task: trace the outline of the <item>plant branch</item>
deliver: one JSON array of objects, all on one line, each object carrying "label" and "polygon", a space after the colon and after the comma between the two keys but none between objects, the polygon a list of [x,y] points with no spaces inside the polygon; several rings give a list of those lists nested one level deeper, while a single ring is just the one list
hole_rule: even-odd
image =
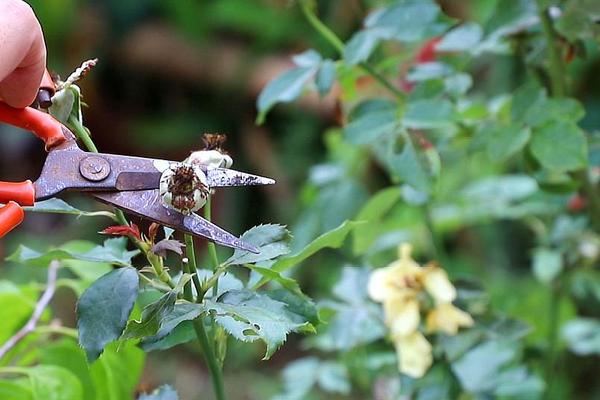
[{"label": "plant branch", "polygon": [[[216,272],[220,265],[217,254],[216,249],[216,245],[212,242],[209,241],[207,245],[209,254],[213,268],[213,271]],[[212,215],[211,205],[212,207],[211,201],[211,197],[209,196],[206,203],[204,207],[204,217],[207,221],[211,222]],[[216,297],[218,290],[218,281],[215,281],[213,288],[213,296]]]},{"label": "plant branch", "polygon": [[46,289],[38,301],[30,318],[26,324],[14,335],[4,343],[0,349],[0,360],[13,348],[30,333],[34,331],[39,320],[43,312],[51,300],[54,294],[56,289],[57,273],[60,265],[58,261],[55,260],[50,262],[48,269],[47,285]]},{"label": "plant branch", "polygon": [[225,400],[226,398],[224,390],[224,387],[222,371],[209,340],[206,330],[204,326],[203,317],[193,320],[193,325],[201,347],[207,365],[211,373],[211,375],[213,386],[217,400]]},{"label": "plant branch", "polygon": [[561,55],[560,42],[553,27],[551,18],[547,9],[545,9],[541,3],[541,0],[537,0],[538,13],[542,24],[542,27],[546,40],[547,47],[549,52],[549,71],[553,97],[564,97],[567,91],[565,77],[566,77],[565,68]]},{"label": "plant branch", "polygon": [[[344,51],[344,44],[338,36],[317,17],[309,0],[301,0],[300,4],[303,14],[314,29],[331,45],[335,48],[339,55],[343,57]],[[405,99],[405,94],[397,88],[371,65],[365,62],[363,62],[358,64],[361,69],[371,76],[383,87],[396,97],[397,100],[403,103]]]},{"label": "plant branch", "polygon": [[203,288],[198,276],[197,271],[197,266],[195,253],[193,236],[186,234],[185,235],[186,255],[188,259],[187,268],[187,272],[191,274],[193,283],[197,293],[196,302],[200,303],[203,300],[204,294]]},{"label": "plant branch", "polygon": [[[215,394],[217,400],[224,400],[225,398],[223,378],[222,371],[209,340],[207,333],[204,326],[204,321],[202,316],[201,316],[192,321],[206,363],[209,368]],[[192,277],[196,276],[195,261],[193,249],[191,253],[188,250],[193,248],[193,241],[191,246],[188,245],[188,235],[186,235],[186,248],[188,252],[189,263],[183,263],[184,271],[192,275]],[[189,303],[194,303],[194,299],[191,290],[184,290],[184,296]],[[197,301],[200,303],[204,292],[196,286],[197,294]],[[189,281],[186,285],[190,285]]]}]

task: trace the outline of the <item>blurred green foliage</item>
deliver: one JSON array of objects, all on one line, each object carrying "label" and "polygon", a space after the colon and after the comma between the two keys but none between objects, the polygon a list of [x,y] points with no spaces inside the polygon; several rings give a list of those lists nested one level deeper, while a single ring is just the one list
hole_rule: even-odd
[{"label": "blurred green foliage", "polygon": [[[595,0],[470,0],[461,2],[417,0],[246,1],[238,0],[182,1],[56,1],[30,1],[45,30],[50,68],[65,74],[87,57],[100,57],[100,64],[81,85],[89,107],[83,115],[102,151],[181,159],[200,146],[200,134],[206,130],[227,133],[236,168],[278,178],[276,189],[218,194],[214,213],[218,222],[235,233],[266,220],[291,225],[291,253],[300,257],[291,269],[258,263],[251,272],[234,270],[238,278],[274,279],[274,287],[299,287],[315,300],[322,320],[316,334],[301,340],[293,334],[270,362],[259,362],[265,346],[242,346],[230,340],[225,372],[229,398],[284,399],[337,398],[517,398],[598,398],[600,294],[598,185],[600,162],[597,108],[600,104],[598,6]],[[33,335],[22,346],[31,349],[16,366],[34,365],[24,378],[1,381],[0,398],[51,398],[45,391],[32,396],[35,387],[52,388],[55,382],[73,382],[74,398],[130,398],[135,388],[148,392],[168,381],[184,400],[209,392],[207,378],[198,383],[201,354],[193,343],[148,354],[146,369],[138,386],[144,356],[139,348],[109,349],[88,371],[84,354],[72,339]],[[474,315],[477,324],[455,336],[431,335],[436,361],[425,377],[416,380],[399,374],[394,349],[387,341],[381,309],[365,294],[370,272],[396,259],[396,246],[404,241],[414,244],[418,260],[438,260],[458,287],[457,305]],[[4,266],[0,288],[1,341],[8,339],[29,317],[41,288],[33,280],[44,281],[43,270],[13,263],[40,260],[33,252],[55,246],[70,254],[61,282],[79,294],[108,270],[115,259],[93,260],[83,254],[94,250],[101,219],[29,214],[26,225],[1,243],[4,257],[25,245]],[[361,221],[334,246],[307,257],[300,256],[307,245],[347,220]],[[73,297],[64,290],[52,311],[68,325],[73,323]],[[168,341],[142,344],[148,349],[190,341],[191,324],[183,323]],[[302,6],[339,37],[339,43],[315,29],[302,13]],[[12,142],[23,141],[22,156],[39,165],[38,150],[20,136],[10,136]],[[96,206],[76,197],[73,203],[86,210]],[[148,303],[138,299],[134,316]],[[0,172],[14,174],[7,160]],[[284,257],[272,264],[287,264]],[[252,332],[239,332],[239,340]],[[42,321],[52,321],[48,311]]]}]

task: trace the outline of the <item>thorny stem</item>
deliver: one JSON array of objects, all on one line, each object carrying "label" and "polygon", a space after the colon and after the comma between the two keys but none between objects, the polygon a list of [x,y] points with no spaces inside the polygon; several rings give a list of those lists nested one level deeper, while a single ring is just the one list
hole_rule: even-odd
[{"label": "thorny stem", "polygon": [[[300,5],[303,13],[310,24],[322,37],[336,49],[340,56],[343,56],[344,50],[344,44],[338,36],[317,17],[309,0],[301,0]],[[385,77],[366,62],[359,63],[359,65],[364,71],[370,75],[383,87],[396,97],[399,102],[403,103],[405,99],[405,94],[388,81]]]},{"label": "thorny stem", "polygon": [[4,344],[0,349],[0,359],[2,358],[22,340],[29,334],[35,330],[36,330],[36,326],[43,312],[51,300],[54,294],[56,289],[57,274],[60,264],[55,260],[50,263],[48,270],[47,285],[46,289],[38,301],[32,314],[28,322],[16,333],[9,339]]}]

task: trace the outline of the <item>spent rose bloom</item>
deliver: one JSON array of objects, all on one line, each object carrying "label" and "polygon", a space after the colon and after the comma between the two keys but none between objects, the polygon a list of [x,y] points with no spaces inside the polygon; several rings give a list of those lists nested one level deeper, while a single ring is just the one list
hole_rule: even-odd
[{"label": "spent rose bloom", "polygon": [[[368,293],[371,299],[382,304],[385,317],[385,323],[388,327],[398,355],[400,372],[415,378],[422,377],[432,364],[432,347],[420,330],[421,313],[426,311],[426,323],[427,333],[438,332],[455,335],[460,327],[468,327],[473,325],[473,320],[469,314],[455,307],[452,302],[457,296],[456,290],[450,281],[446,272],[434,262],[422,267],[411,258],[412,247],[408,244],[402,244],[399,249],[399,259],[387,266],[373,271],[368,282]],[[419,294],[425,292],[433,299],[434,307],[428,310],[423,309]]]}]

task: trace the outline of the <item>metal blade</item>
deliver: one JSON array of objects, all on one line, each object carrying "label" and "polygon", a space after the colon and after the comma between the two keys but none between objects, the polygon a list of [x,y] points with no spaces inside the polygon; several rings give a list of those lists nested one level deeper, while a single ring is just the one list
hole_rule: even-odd
[{"label": "metal blade", "polygon": [[145,190],[130,192],[95,192],[91,193],[94,197],[103,202],[114,206],[125,211],[175,229],[181,231],[197,236],[206,238],[214,242],[228,247],[241,249],[254,253],[260,253],[257,248],[244,242],[230,233],[222,229],[201,217],[195,214],[184,215],[163,205],[158,189],[154,190]]},{"label": "metal blade", "polygon": [[222,168],[214,168],[205,170],[208,181],[210,187],[250,186],[255,185],[268,185],[275,184],[275,180],[230,169]]}]

